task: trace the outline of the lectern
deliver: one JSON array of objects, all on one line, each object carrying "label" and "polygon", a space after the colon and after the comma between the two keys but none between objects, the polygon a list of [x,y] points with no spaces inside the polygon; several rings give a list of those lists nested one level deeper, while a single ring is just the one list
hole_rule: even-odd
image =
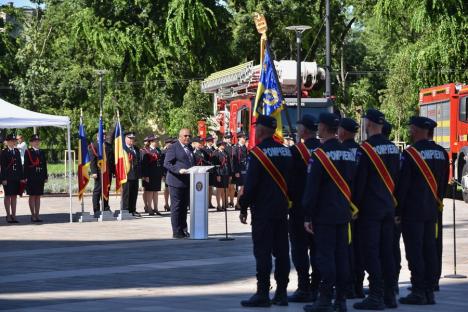
[{"label": "lectern", "polygon": [[208,196],[209,192],[209,170],[214,166],[195,166],[187,170],[187,173],[190,174],[190,239],[208,239],[208,212],[209,200]]}]

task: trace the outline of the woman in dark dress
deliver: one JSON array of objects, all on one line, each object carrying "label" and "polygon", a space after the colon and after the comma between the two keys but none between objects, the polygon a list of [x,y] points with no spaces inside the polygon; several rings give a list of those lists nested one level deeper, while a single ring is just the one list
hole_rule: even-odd
[{"label": "woman in dark dress", "polygon": [[40,140],[39,135],[35,134],[31,137],[30,142],[31,147],[25,151],[24,162],[24,176],[27,181],[26,187],[27,193],[29,196],[29,205],[31,213],[31,222],[43,222],[39,217],[40,205],[40,199],[44,192],[44,184],[48,181],[47,163],[45,153],[39,149]]},{"label": "woman in dark dress", "polygon": [[[215,174],[216,172],[216,178],[215,183],[216,191],[217,211],[224,211],[227,206],[227,190],[231,173],[231,166],[229,156],[225,150],[226,143],[221,141],[217,141],[218,150],[214,151],[212,157],[212,162],[216,167]],[[222,200],[222,207],[220,204]]]},{"label": "woman in dark dress", "polygon": [[146,202],[148,211],[150,215],[155,215],[153,214],[162,215],[158,210],[158,193],[161,189],[161,183],[163,171],[162,153],[158,145],[157,138],[152,135],[147,138],[149,143],[149,147],[145,148],[145,152],[143,156],[142,163],[142,181],[144,189],[146,193]]}]

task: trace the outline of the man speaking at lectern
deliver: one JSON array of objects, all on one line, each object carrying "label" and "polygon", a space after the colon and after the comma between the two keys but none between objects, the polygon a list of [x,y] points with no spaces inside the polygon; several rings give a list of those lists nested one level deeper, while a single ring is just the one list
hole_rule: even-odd
[{"label": "man speaking at lectern", "polygon": [[164,162],[164,166],[167,170],[166,182],[169,188],[171,204],[170,208],[171,214],[171,221],[173,233],[173,238],[181,239],[189,237],[189,234],[187,230],[187,208],[189,204],[190,192],[190,181],[189,174],[187,174],[187,169],[191,168],[195,163],[194,161],[193,150],[190,144],[191,138],[190,129],[180,129],[178,141],[171,145],[167,150]]}]

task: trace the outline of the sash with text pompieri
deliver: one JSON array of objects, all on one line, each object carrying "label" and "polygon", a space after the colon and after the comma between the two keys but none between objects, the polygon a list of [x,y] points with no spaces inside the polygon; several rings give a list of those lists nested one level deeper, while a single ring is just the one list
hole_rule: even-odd
[{"label": "sash with text pompieri", "polygon": [[300,142],[299,143],[295,145],[295,146],[304,162],[307,167],[311,155],[307,147],[304,143]]},{"label": "sash with text pompieri", "polygon": [[288,195],[288,189],[287,184],[285,179],[281,173],[268,156],[264,153],[262,149],[256,146],[251,149],[251,154],[255,156],[259,161],[275,182],[282,192],[286,198],[288,202],[288,208],[291,208],[292,203]]}]

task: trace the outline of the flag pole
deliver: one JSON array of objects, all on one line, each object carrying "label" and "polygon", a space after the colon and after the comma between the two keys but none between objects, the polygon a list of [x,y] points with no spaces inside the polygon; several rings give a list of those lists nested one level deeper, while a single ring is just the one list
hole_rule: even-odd
[{"label": "flag pole", "polygon": [[[82,194],[81,199],[81,212],[83,215],[84,211],[84,194]],[[80,108],[80,123],[82,126],[83,122],[83,115],[82,108]],[[79,143],[80,145],[80,149],[79,149],[81,153],[81,138]],[[77,191],[80,192],[80,190]],[[79,190],[79,185],[78,188]],[[81,155],[80,156],[81,158]]]},{"label": "flag pole", "polygon": [[104,163],[104,142],[103,134],[102,115],[102,108],[101,106],[100,117],[99,126],[101,130],[101,134],[99,134],[99,142],[102,153],[101,158],[102,156],[101,163],[100,173],[101,193],[101,203],[100,207],[101,215],[102,217],[104,210],[104,175],[103,168],[107,165],[105,164]]}]

